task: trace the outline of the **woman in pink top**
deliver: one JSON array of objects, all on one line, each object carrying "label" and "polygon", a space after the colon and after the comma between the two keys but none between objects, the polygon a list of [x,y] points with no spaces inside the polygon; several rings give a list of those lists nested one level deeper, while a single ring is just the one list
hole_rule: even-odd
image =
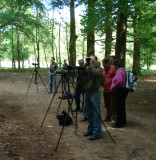
[{"label": "woman in pink top", "polygon": [[118,127],[122,127],[126,125],[126,112],[125,105],[126,97],[128,94],[128,93],[125,87],[126,83],[126,73],[124,69],[122,67],[121,69],[121,64],[119,60],[115,60],[114,63],[114,67],[117,71],[115,76],[114,77],[112,81],[111,88],[114,93],[116,101],[116,109],[117,119],[116,123],[111,126],[115,128]]}]

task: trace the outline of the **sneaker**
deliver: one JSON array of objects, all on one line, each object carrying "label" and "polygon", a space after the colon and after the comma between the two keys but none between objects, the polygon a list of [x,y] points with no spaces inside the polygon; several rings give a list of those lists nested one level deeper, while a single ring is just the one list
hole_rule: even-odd
[{"label": "sneaker", "polygon": [[88,132],[84,133],[84,137],[85,137],[89,136],[93,134],[92,132],[86,131]]},{"label": "sneaker", "polygon": [[97,137],[93,135],[88,139],[91,141],[101,138],[102,137]]},{"label": "sneaker", "polygon": [[116,123],[116,122],[117,121],[113,120],[109,123],[112,125]]},{"label": "sneaker", "polygon": [[84,118],[80,121],[83,122],[88,120],[88,118],[86,117],[82,117]]}]

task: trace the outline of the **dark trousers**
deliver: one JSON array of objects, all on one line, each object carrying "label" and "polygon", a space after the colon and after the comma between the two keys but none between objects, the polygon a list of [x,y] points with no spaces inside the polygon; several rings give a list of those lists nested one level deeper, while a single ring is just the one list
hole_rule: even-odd
[{"label": "dark trousers", "polygon": [[116,108],[115,101],[115,97],[113,92],[104,92],[104,98],[106,110],[107,110],[106,115],[106,119],[108,119],[116,121]]},{"label": "dark trousers", "polygon": [[126,111],[125,104],[126,98],[128,94],[128,90],[127,92],[126,88],[121,87],[117,89],[114,94],[115,94],[116,102],[116,111],[117,117],[116,126],[120,126],[119,127],[126,125],[127,122],[126,117]]},{"label": "dark trousers", "polygon": [[81,86],[82,85],[77,84],[75,92],[75,97],[76,109],[78,109],[79,111],[80,107],[80,103],[81,93],[83,98],[81,99],[83,99],[82,102],[82,106],[83,108],[84,100],[84,95],[83,90]]}]

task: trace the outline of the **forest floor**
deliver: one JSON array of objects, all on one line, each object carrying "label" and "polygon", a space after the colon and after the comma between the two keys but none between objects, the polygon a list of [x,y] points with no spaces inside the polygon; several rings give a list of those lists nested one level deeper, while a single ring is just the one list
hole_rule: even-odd
[{"label": "forest floor", "polygon": [[[139,80],[137,92],[128,94],[126,105],[127,113],[127,127],[116,129],[111,128],[109,123],[105,123],[116,143],[114,144],[103,126],[103,138],[95,141],[90,141],[85,137],[83,135],[87,128],[87,122],[80,122],[82,118],[82,113],[78,113],[78,126],[77,135],[75,135],[75,124],[65,127],[57,152],[54,152],[62,127],[58,125],[58,121],[56,118],[57,109],[60,101],[58,98],[61,94],[61,86],[59,89],[55,97],[42,128],[40,126],[47,109],[52,98],[53,94],[49,95],[39,79],[39,91],[37,95],[36,90],[36,85],[32,82],[27,98],[26,94],[32,73],[31,71],[25,71],[21,72],[0,72],[0,160],[155,160],[156,158],[156,102],[156,74],[145,76],[144,80]],[[48,74],[45,72],[40,72],[41,76],[47,87],[48,87]],[[106,110],[105,111],[102,93],[103,89],[101,87],[101,93],[102,101],[101,105],[102,117],[104,118]],[[67,100],[64,100],[61,105],[60,112],[64,109],[67,109]],[[75,108],[75,104],[73,104],[72,108]]]}]

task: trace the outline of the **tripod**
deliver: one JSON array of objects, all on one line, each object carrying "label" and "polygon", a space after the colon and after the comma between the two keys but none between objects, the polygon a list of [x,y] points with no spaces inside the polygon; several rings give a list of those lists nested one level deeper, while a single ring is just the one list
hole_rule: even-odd
[{"label": "tripod", "polygon": [[42,79],[41,76],[38,71],[36,67],[37,66],[40,64],[36,63],[37,64],[34,63],[31,64],[35,66],[35,67],[34,71],[32,75],[32,77],[30,81],[26,95],[27,98],[27,96],[32,82],[32,80],[35,74],[35,79],[34,84],[36,84],[37,86],[37,92],[38,94],[38,84],[37,77],[38,75],[41,80],[44,86],[48,93],[49,94],[48,90],[45,85],[45,84]]}]

